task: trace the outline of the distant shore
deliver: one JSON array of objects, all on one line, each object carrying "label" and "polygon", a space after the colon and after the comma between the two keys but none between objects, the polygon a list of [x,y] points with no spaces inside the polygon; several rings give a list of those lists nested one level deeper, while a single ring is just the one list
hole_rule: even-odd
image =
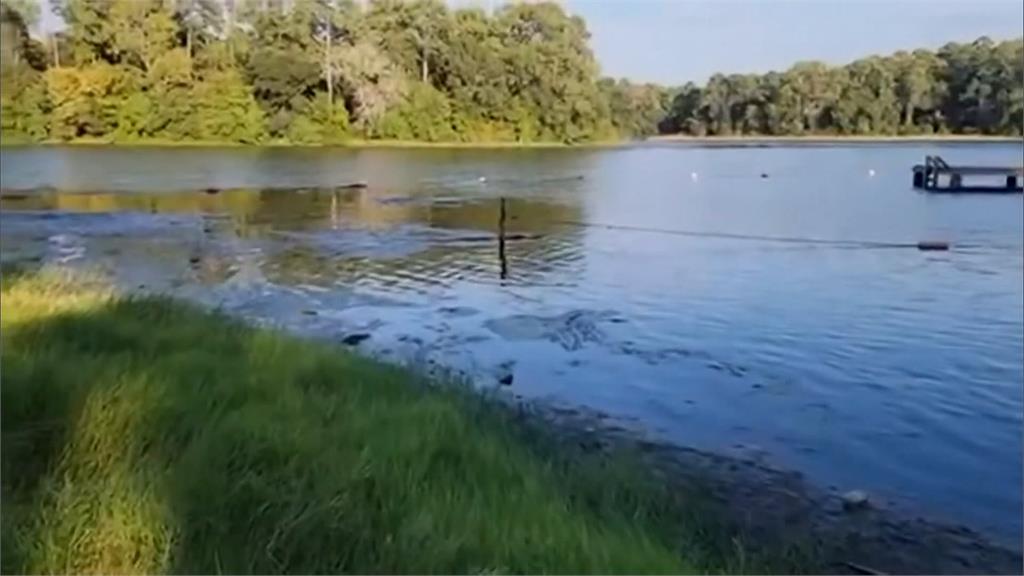
[{"label": "distant shore", "polygon": [[756,135],[721,136],[706,136],[666,135],[649,137],[643,142],[652,143],[686,143],[699,145],[704,144],[712,145],[725,143],[748,144],[777,144],[791,143],[814,144],[873,143],[985,143],[991,142],[1008,143],[1018,142],[1024,144],[1024,137],[1019,136],[947,134],[933,135],[901,135],[879,136],[841,135],[762,136]]},{"label": "distant shore", "polygon": [[605,140],[575,143],[545,141],[535,142],[510,142],[500,141],[478,142],[439,142],[396,140],[353,139],[329,143],[297,143],[281,140],[273,140],[252,144],[224,141],[150,139],[124,141],[88,138],[65,141],[48,140],[36,141],[6,137],[0,143],[2,147],[54,146],[85,147],[250,148],[396,148],[533,150],[538,149],[574,149],[613,148],[649,144],[684,144],[698,146],[747,146],[795,144],[800,145],[880,144],[895,143],[1019,143],[1024,144],[1024,137],[992,135],[947,135],[843,136],[829,135],[781,136],[706,136],[662,135],[636,139]]},{"label": "distant shore", "polygon": [[625,146],[635,141],[625,140],[607,140],[570,144],[562,142],[543,141],[539,142],[507,142],[501,141],[479,142],[438,142],[399,140],[380,140],[352,139],[329,143],[297,143],[281,140],[274,140],[249,144],[225,141],[149,139],[119,141],[103,139],[78,139],[67,141],[46,140],[40,141],[5,138],[0,144],[4,147],[53,146],[92,147],[168,147],[201,148],[206,147],[229,148],[425,148],[492,149],[563,149]]}]

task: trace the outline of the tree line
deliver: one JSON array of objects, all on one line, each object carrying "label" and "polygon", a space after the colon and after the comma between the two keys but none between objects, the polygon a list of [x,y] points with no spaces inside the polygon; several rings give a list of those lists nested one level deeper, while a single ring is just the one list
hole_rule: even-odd
[{"label": "tree line", "polygon": [[820,62],[801,62],[784,72],[771,72],[761,75],[715,75],[701,88],[690,83],[678,90],[660,126],[661,132],[697,135],[795,135],[814,134],[867,135],[966,134],[1021,135],[1024,128],[1024,39],[996,43],[985,36],[971,43],[949,43],[935,52],[926,50],[901,51],[885,57],[871,56],[836,68]]},{"label": "tree line", "polygon": [[610,101],[628,108],[638,95],[627,82],[600,83],[584,22],[553,3],[510,3],[490,13],[478,8],[451,9],[441,0],[375,0],[357,3],[350,0],[62,0],[51,3],[67,27],[61,33],[41,42],[30,34],[39,10],[30,0],[3,0],[3,18],[12,49],[3,66],[3,130],[36,139],[112,138],[125,141],[147,138],[222,140],[252,143],[276,138],[294,142],[331,142],[353,137],[437,141],[546,141],[577,142],[611,137],[625,130],[612,120]]},{"label": "tree line", "polygon": [[510,3],[491,12],[471,7],[452,9],[442,0],[53,0],[49,4],[66,26],[61,32],[40,39],[35,33],[40,17],[38,0],[0,0],[0,30],[3,36],[0,70],[0,117],[4,136],[42,141],[90,138],[127,142],[150,139],[240,142],[336,143],[352,138],[468,142],[580,142],[668,133],[703,135],[746,134],[869,134],[967,132],[1020,134],[1022,122],[1022,41],[995,43],[983,38],[969,45],[950,44],[936,53],[920,51],[858,61],[842,68],[804,62],[781,74],[715,76],[703,87],[670,88],[600,77],[585,22],[552,2]]}]

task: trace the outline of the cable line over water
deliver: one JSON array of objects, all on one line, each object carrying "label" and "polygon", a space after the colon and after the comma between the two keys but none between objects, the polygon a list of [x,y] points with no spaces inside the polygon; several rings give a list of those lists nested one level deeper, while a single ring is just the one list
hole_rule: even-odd
[{"label": "cable line over water", "polygon": [[[782,243],[806,245],[818,245],[867,249],[901,248],[905,249],[910,248],[926,251],[945,251],[951,248],[950,242],[938,240],[928,240],[913,242],[896,242],[865,240],[844,240],[813,238],[731,233],[659,228],[570,220],[557,220],[555,223],[571,226],[663,234],[679,236]],[[957,248],[982,248],[986,246],[979,245],[961,244]]]}]

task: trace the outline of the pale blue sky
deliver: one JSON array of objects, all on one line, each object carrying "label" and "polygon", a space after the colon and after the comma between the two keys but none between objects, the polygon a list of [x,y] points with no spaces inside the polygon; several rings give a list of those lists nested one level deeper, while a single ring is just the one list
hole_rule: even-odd
[{"label": "pale blue sky", "polygon": [[[592,44],[604,74],[673,85],[692,80],[702,84],[713,72],[743,73],[785,69],[797,60],[816,59],[839,64],[864,56],[920,47],[936,48],[949,41],[970,41],[984,34],[998,40],[1024,36],[1024,0],[562,0],[569,10],[584,17],[592,34]],[[450,0],[455,4],[499,5],[501,0]],[[44,28],[56,24],[44,2]]]},{"label": "pale blue sky", "polygon": [[585,18],[593,37],[591,42],[605,74],[676,85],[691,80],[702,83],[714,72],[743,73],[784,69],[797,60],[817,59],[832,63],[844,63],[866,55],[888,53],[901,49],[936,48],[949,41],[970,41],[984,34],[999,40],[1024,36],[1024,0],[567,0],[569,9]]}]

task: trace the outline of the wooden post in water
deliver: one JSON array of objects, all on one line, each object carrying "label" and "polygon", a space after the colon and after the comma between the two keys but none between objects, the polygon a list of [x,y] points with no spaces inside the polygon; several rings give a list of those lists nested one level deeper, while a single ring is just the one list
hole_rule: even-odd
[{"label": "wooden post in water", "polygon": [[507,279],[507,262],[505,244],[505,239],[506,233],[505,229],[507,214],[505,197],[500,197],[499,208],[498,237],[499,258],[500,268],[500,279],[503,280]]},{"label": "wooden post in water", "polygon": [[330,211],[331,215],[331,227],[336,230],[338,228],[339,220],[338,191],[332,189],[331,194],[331,207]]}]

